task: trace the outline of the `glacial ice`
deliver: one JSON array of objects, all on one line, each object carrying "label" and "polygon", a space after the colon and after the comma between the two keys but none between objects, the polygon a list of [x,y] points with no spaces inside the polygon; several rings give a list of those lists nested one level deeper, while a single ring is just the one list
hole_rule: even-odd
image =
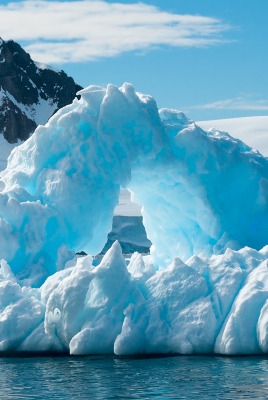
[{"label": "glacial ice", "polygon": [[[131,84],[124,84],[121,89],[109,84],[106,90],[95,85],[80,91],[81,99],[58,111],[45,126],[39,126],[31,138],[13,151],[0,181],[0,259],[0,351],[56,351],[77,354],[115,353],[119,355],[161,353],[195,354],[200,353],[241,354],[268,353],[268,159],[242,142],[222,132],[205,132],[181,112],[166,109],[158,110],[152,97],[135,92]],[[148,237],[153,244],[150,257],[135,253],[128,264],[123,256],[119,243],[115,242],[97,266],[94,257],[102,249],[111,228],[113,213],[122,187],[130,190],[135,201],[142,206],[143,218]],[[74,254],[82,250],[92,255],[81,257]]]}]

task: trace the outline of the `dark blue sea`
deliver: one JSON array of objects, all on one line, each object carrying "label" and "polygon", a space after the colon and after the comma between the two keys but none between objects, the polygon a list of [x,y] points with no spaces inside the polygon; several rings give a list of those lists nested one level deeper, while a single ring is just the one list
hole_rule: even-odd
[{"label": "dark blue sea", "polygon": [[233,358],[219,357],[180,356],[176,357],[137,359],[129,359],[110,357],[95,356],[93,357],[15,357],[0,358],[0,399],[73,399],[77,400],[88,399],[194,399],[268,399],[268,358],[254,357],[237,357]]}]

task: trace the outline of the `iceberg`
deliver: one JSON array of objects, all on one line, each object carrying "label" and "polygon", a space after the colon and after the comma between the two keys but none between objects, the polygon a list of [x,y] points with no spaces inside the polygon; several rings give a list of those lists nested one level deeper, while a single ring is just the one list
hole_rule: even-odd
[{"label": "iceberg", "polygon": [[[132,85],[125,84],[120,88],[110,85],[106,88],[91,86],[79,92],[80,98],[57,112],[45,126],[39,126],[28,140],[13,150],[0,180],[0,305],[0,351],[55,351],[76,354],[116,354],[120,355],[162,353],[196,354],[201,353],[238,354],[268,353],[268,159],[239,140],[221,131],[204,131],[178,110],[158,109],[153,97],[135,92]],[[94,257],[102,250],[111,229],[114,210],[117,204],[121,187],[130,190],[134,201],[141,205],[145,228],[152,245],[149,257],[134,253],[129,261],[124,258],[119,243],[115,242],[99,263]],[[82,251],[89,255],[82,257],[76,254]]]}]

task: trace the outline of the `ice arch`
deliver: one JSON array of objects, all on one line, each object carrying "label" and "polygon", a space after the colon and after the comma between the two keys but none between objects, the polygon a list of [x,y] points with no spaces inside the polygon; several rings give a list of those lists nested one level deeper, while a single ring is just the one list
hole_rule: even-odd
[{"label": "ice arch", "polygon": [[153,244],[153,252],[158,265],[166,265],[174,255],[184,260],[194,254],[204,254],[219,253],[227,247],[238,248],[246,245],[259,249],[268,243],[268,160],[241,142],[222,132],[205,132],[182,114],[173,110],[158,110],[155,101],[149,96],[136,93],[130,84],[124,84],[121,89],[109,84],[107,89],[91,86],[81,91],[81,99],[57,112],[45,126],[40,126],[29,140],[14,150],[1,179],[0,212],[1,221],[0,230],[1,243],[0,257],[6,259],[16,274],[23,278],[31,275],[33,269],[40,272],[40,277],[52,273],[69,259],[73,250],[84,250],[94,255],[101,250],[111,226],[113,211],[118,200],[120,187],[127,187],[133,192],[136,202],[143,205],[144,222],[149,237]]}]

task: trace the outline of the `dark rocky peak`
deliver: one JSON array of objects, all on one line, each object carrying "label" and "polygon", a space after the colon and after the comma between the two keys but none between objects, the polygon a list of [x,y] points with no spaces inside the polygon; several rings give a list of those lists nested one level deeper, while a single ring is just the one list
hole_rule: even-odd
[{"label": "dark rocky peak", "polygon": [[76,84],[72,78],[67,76],[63,71],[56,71],[33,61],[28,53],[17,43],[11,40],[7,41],[0,39],[0,131],[9,142],[13,143],[18,141],[18,139],[24,140],[28,138],[38,124],[44,124],[55,111],[72,102],[78,92],[82,87]]}]

